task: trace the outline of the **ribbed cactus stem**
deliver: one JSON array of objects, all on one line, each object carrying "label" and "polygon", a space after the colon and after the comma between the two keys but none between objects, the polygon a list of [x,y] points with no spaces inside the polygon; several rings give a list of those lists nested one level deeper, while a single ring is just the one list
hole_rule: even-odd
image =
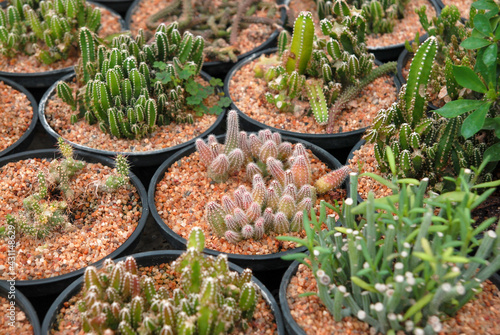
[{"label": "ribbed cactus stem", "polygon": [[290,73],[296,70],[301,74],[304,74],[306,68],[312,53],[312,49],[314,30],[314,24],[312,18],[312,14],[309,12],[301,12],[294,23],[294,28],[290,50],[290,54],[286,62],[286,71]]},{"label": "ribbed cactus stem", "polygon": [[316,189],[319,194],[323,194],[340,186],[347,177],[351,171],[350,166],[344,166],[340,168],[331,172],[326,175],[322,176],[321,178],[316,181],[315,186]]},{"label": "ribbed cactus stem", "polygon": [[227,118],[227,127],[224,151],[227,155],[237,148],[239,143],[239,126],[238,115],[235,110],[229,110]]}]

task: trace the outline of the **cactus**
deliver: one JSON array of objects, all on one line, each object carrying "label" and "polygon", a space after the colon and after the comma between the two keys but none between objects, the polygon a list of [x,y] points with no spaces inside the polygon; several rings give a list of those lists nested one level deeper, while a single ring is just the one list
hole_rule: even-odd
[{"label": "cactus", "polygon": [[[146,22],[146,26],[149,30],[154,31],[158,27],[159,23],[164,21],[170,17],[178,17],[178,28],[182,33],[189,30],[196,35],[202,36],[208,42],[205,50],[207,58],[227,62],[237,62],[237,57],[240,52],[235,46],[238,36],[241,27],[253,23],[259,23],[271,26],[281,26],[282,22],[278,19],[274,19],[277,8],[274,2],[263,1],[259,0],[245,0],[241,1],[229,0],[220,5],[215,5],[210,1],[175,0],[159,10],[148,18]],[[267,17],[260,17],[253,15],[257,10],[267,9]]]},{"label": "cactus", "polygon": [[322,125],[328,125],[327,131],[331,131],[336,114],[344,108],[346,102],[358,94],[361,90],[378,77],[388,72],[395,70],[396,64],[391,62],[374,69],[374,56],[368,52],[364,42],[366,20],[354,10],[350,10],[346,3],[338,0],[332,8],[333,17],[329,19],[323,19],[320,24],[325,38],[320,38],[314,35],[314,25],[311,12],[301,12],[295,22],[291,43],[286,31],[281,33],[278,40],[280,62],[274,64],[265,60],[259,60],[255,67],[256,75],[261,75],[263,67],[269,68],[262,76],[269,83],[265,94],[266,100],[284,112],[293,112],[296,106],[294,99],[309,101],[310,107],[316,121]]},{"label": "cactus", "polygon": [[76,99],[66,83],[58,82],[57,91],[60,98],[79,112],[72,117],[73,122],[82,117],[90,123],[97,123],[100,129],[118,138],[141,138],[154,131],[159,126],[173,122],[193,122],[193,115],[186,111],[193,110],[199,115],[204,113],[219,114],[228,104],[228,99],[220,97],[215,105],[209,108],[204,105],[203,100],[215,92],[214,85],[222,85],[215,78],[207,88],[195,81],[201,70],[203,59],[204,40],[200,37],[195,37],[187,31],[182,37],[177,28],[178,24],[174,22],[168,26],[159,25],[152,44],[145,44],[145,35],[141,32],[133,39],[127,36],[114,37],[110,47],[100,45],[94,33],[88,28],[81,28],[79,41],[82,56],[77,67],[77,79],[85,88],[76,93]]},{"label": "cactus", "polygon": [[0,51],[4,56],[13,57],[19,53],[34,54],[42,63],[49,64],[64,59],[78,51],[78,28],[85,27],[96,33],[100,26],[100,17],[101,13],[99,9],[94,9],[83,0],[74,1],[66,0],[58,1],[52,0],[39,2],[18,0],[13,2],[5,9],[0,10]]},{"label": "cactus", "polygon": [[[355,199],[346,199],[341,206],[321,203],[320,214],[329,209],[341,214],[337,223],[333,216],[317,216],[312,213],[311,218],[305,217],[303,223],[308,236],[301,240],[292,239],[307,247],[308,253],[282,257],[288,260],[297,260],[310,268],[316,280],[318,290],[317,295],[338,323],[346,316],[356,317],[373,327],[373,332],[388,334],[404,333],[421,334],[438,334],[441,330],[441,321],[453,315],[481,290],[481,283],[500,269],[499,227],[494,231],[486,229],[499,220],[493,217],[484,221],[481,225],[476,225],[470,213],[495,190],[487,189],[482,197],[475,192],[477,179],[469,169],[462,169],[456,178],[450,178],[454,190],[440,194],[426,193],[429,179],[415,180],[393,178],[393,195],[375,200],[373,192],[369,193],[367,201],[356,206]],[[356,185],[358,176],[354,172],[351,176],[351,183]],[[500,185],[498,181],[481,187],[492,187]],[[292,240],[285,236],[279,236],[278,240]],[[476,177],[481,173],[475,171]],[[449,241],[457,242],[450,245]]]},{"label": "cactus", "polygon": [[107,259],[99,270],[92,266],[86,268],[82,290],[82,297],[77,303],[84,331],[99,334],[107,334],[110,330],[122,333],[174,334],[224,334],[240,328],[244,330],[252,319],[260,294],[251,280],[253,274],[248,268],[240,274],[229,270],[227,257],[221,254],[216,258],[211,256],[205,257],[202,252],[204,245],[204,236],[199,228],[193,228],[188,240],[187,251],[171,264],[178,281],[178,287],[171,291],[165,286],[156,287],[152,277],[140,274],[137,263],[133,257],[129,257],[124,261],[117,262]]},{"label": "cactus", "polygon": [[[200,139],[196,141],[196,147],[199,154],[201,163],[207,167],[208,176],[215,182],[225,182],[232,173],[238,172],[246,165],[246,174],[248,181],[253,182],[251,191],[242,185],[235,190],[233,197],[223,196],[220,203],[212,201],[207,204],[205,217],[215,234],[232,243],[251,238],[260,239],[271,231],[281,234],[300,230],[304,211],[309,212],[316,202],[316,189],[313,185],[309,155],[303,145],[298,142],[293,149],[291,143],[282,141],[279,134],[264,130],[249,136],[244,132],[239,132],[238,116],[235,110],[228,112],[226,141],[223,149],[214,137],[209,137],[208,143]],[[323,186],[321,194],[341,185],[347,174],[337,172],[337,185],[332,184],[333,177],[323,177],[323,184],[330,182],[329,188]],[[233,155],[240,157],[231,171],[230,162]],[[266,178],[271,180],[266,188]],[[347,171],[347,167],[338,171]]]}]

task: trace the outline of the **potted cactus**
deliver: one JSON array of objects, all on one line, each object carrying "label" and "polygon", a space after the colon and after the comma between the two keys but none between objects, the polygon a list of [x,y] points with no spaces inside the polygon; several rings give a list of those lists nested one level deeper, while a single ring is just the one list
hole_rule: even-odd
[{"label": "potted cactus", "polygon": [[76,2],[48,0],[43,2],[35,1],[12,0],[8,2],[1,2],[5,5],[0,10],[0,71],[0,75],[11,79],[26,87],[33,88],[46,88],[62,76],[72,71],[78,57],[78,28],[85,26],[95,32],[99,32],[101,38],[118,33],[124,28],[124,23],[119,15],[99,5],[81,0]]},{"label": "potted cactus", "polygon": [[[345,200],[342,207],[322,203],[326,207],[331,207],[341,216],[336,227],[334,217],[321,216],[319,220],[304,221],[307,237],[299,242],[307,247],[309,253],[291,255],[288,259],[298,260],[283,277],[280,295],[287,328],[290,334],[313,334],[334,333],[339,329],[367,333],[450,334],[468,331],[483,334],[498,333],[498,313],[495,317],[489,311],[499,305],[498,288],[491,283],[482,283],[492,276],[497,286],[500,282],[494,275],[500,268],[499,228],[485,233],[482,238],[477,235],[499,219],[492,217],[477,227],[472,227],[471,211],[489,196],[500,183],[477,184],[471,170],[463,170],[453,181],[457,189],[440,194],[427,193],[428,179],[397,179],[383,181],[394,191],[393,195],[375,200],[372,192],[366,202],[357,205],[356,200],[351,198]],[[317,282],[310,286],[304,276],[313,275]],[[302,295],[297,294],[312,289],[314,294]],[[356,183],[357,174],[353,174],[350,181]],[[314,312],[307,308],[309,303],[314,304]],[[480,196],[476,190],[485,189]],[[396,161],[392,155],[392,167]]]},{"label": "potted cactus", "polygon": [[[325,38],[314,33],[314,25],[311,12],[302,12],[295,21],[293,34],[291,41],[287,32],[282,32],[279,37],[277,55],[267,56],[272,51],[265,51],[266,55],[258,54],[233,68],[225,83],[226,94],[232,98],[234,107],[238,109],[242,118],[254,127],[270,126],[283,134],[302,138],[328,149],[352,147],[371,123],[370,115],[374,116],[380,107],[391,103],[396,96],[396,87],[389,77],[383,75],[395,71],[396,63],[392,62],[375,66],[373,55],[367,51],[365,44],[365,19],[355,11],[342,12],[337,11],[335,19],[321,21],[321,28]],[[252,92],[255,98],[249,99],[244,96]],[[355,115],[362,110],[364,115]]]},{"label": "potted cactus", "polygon": [[221,255],[216,258],[203,255],[204,237],[200,229],[194,228],[191,232],[187,251],[159,251],[136,254],[116,261],[107,260],[99,270],[94,267],[87,268],[85,275],[68,287],[53,304],[43,323],[43,332],[57,334],[68,329],[76,329],[103,334],[115,331],[123,333],[146,332],[152,334],[224,334],[236,331],[247,334],[261,332],[276,334],[284,334],[284,328],[278,306],[269,291],[254,277],[249,269],[244,270],[228,262],[226,257]]},{"label": "potted cactus", "polygon": [[168,26],[160,25],[151,44],[146,44],[145,34],[139,33],[134,40],[128,36],[120,36],[113,39],[110,48],[100,44],[91,30],[83,27],[80,31],[80,42],[82,53],[77,70],[76,83],[71,82],[74,77],[66,77],[48,90],[40,103],[40,113],[42,124],[52,137],[62,136],[80,149],[106,155],[125,153],[135,166],[158,165],[172,152],[193,141],[196,137],[214,129],[222,119],[223,112],[229,101],[215,92],[216,84],[223,85],[219,80],[204,81],[200,73],[203,62],[204,39],[186,32],[182,37],[177,29],[178,25],[175,21]]},{"label": "potted cactus", "polygon": [[206,52],[203,70],[212,76],[223,79],[234,64],[250,54],[271,47],[275,42],[280,29],[286,18],[284,6],[279,6],[280,1],[270,0],[248,0],[244,1],[228,0],[222,2],[182,0],[154,2],[150,0],[135,0],[127,13],[126,22],[134,34],[141,28],[151,36],[161,22],[167,24],[178,20],[180,32],[189,31],[198,36],[203,36],[206,42]]},{"label": "potted cactus", "polygon": [[[60,154],[53,150],[40,150],[7,156],[1,159],[0,175],[4,187],[2,191],[2,205],[3,213],[0,224],[0,232],[3,237],[0,248],[5,254],[12,252],[11,240],[16,242],[14,249],[14,259],[16,287],[28,296],[43,296],[60,293],[68,284],[83,272],[83,268],[90,264],[99,264],[105,258],[118,256],[132,249],[144,226],[149,212],[145,196],[145,189],[137,178],[129,172],[129,167],[125,157],[117,156],[115,161],[79,152],[74,153],[72,147],[60,138],[59,143]],[[9,268],[8,258],[2,258],[1,265],[5,268]],[[10,279],[6,270],[2,275],[1,280],[6,281]]]},{"label": "potted cactus", "polygon": [[205,252],[214,255],[224,253],[236,264],[251,268],[255,271],[266,271],[283,267],[287,264],[280,261],[281,254],[294,252],[295,245],[277,244],[274,236],[292,231],[300,237],[301,232],[302,210],[315,207],[319,199],[339,199],[343,193],[339,188],[348,172],[346,168],[342,168],[336,159],[325,151],[304,141],[291,138],[283,138],[278,134],[265,129],[256,134],[239,131],[237,111],[229,111],[227,122],[228,128],[226,136],[208,136],[208,142],[198,139],[195,144],[172,156],[159,167],[151,181],[148,196],[152,202],[151,211],[163,234],[175,248],[185,249],[187,235],[192,226],[201,227],[207,236]]}]

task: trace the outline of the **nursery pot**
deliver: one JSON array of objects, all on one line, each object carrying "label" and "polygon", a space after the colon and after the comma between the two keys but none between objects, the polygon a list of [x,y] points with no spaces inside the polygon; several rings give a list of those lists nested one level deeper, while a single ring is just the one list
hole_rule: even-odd
[{"label": "nursery pot", "polygon": [[[69,141],[74,148],[94,154],[112,157],[121,154],[125,155],[133,167],[138,167],[157,166],[175,152],[182,148],[195,142],[196,138],[205,136],[216,131],[216,130],[224,119],[225,112],[222,112],[208,129],[198,136],[191,139],[185,142],[171,147],[150,151],[143,151],[125,152],[113,151],[96,148],[92,148],[88,146]],[[49,135],[55,139],[62,136],[49,125],[46,116],[45,111],[49,98],[56,94],[57,81],[49,88],[41,99],[38,111],[41,123]],[[75,77],[75,73],[71,73],[60,79],[63,81],[70,81]],[[211,77],[201,71],[201,76],[207,81],[209,81]]]},{"label": "nursery pot", "polygon": [[[72,297],[79,293],[82,287],[83,281],[83,275],[65,289],[57,298],[51,306],[43,321],[42,330],[42,334],[48,334],[55,324],[57,316],[61,308],[65,307],[65,303]],[[164,250],[160,251],[153,251],[140,253],[132,255],[135,259],[139,267],[144,266],[152,266],[170,262],[175,260],[184,252],[176,250]],[[285,334],[282,316],[278,304],[267,288],[256,278],[252,276],[252,281],[257,285],[264,299],[271,309],[273,313],[277,327],[277,333],[283,335]],[[229,263],[230,270],[240,273],[244,270],[235,264]],[[116,260],[115,263],[125,259],[125,257]]]},{"label": "nursery pot", "polygon": [[0,77],[0,81],[2,81],[7,85],[24,94],[29,101],[31,105],[33,113],[32,114],[32,118],[29,126],[21,137],[15,142],[6,148],[0,151],[0,157],[15,153],[26,149],[29,145],[33,139],[34,135],[34,131],[37,123],[38,117],[38,106],[36,101],[32,94],[24,87],[16,82],[8,78]]},{"label": "nursery pot", "polygon": [[[194,144],[170,156],[156,171],[151,180],[148,191],[148,199],[151,201],[150,206],[151,212],[160,229],[161,233],[174,248],[183,250],[186,249],[186,239],[182,237],[171,229],[160,215],[156,207],[155,200],[156,187],[163,178],[169,168],[182,158],[188,156],[197,150]],[[205,248],[204,253],[216,256],[221,253],[227,254],[228,260],[244,268],[248,267],[255,272],[283,269],[287,267],[291,262],[280,259],[282,256],[293,253],[305,251],[305,246],[276,253],[261,255],[247,255],[221,252],[216,250]],[[325,150],[315,145],[300,139],[289,137],[283,137],[283,140],[293,143],[302,143],[306,149],[310,149],[314,155],[331,168],[332,170],[341,167],[340,162]],[[223,143],[226,135],[220,135],[216,137],[220,143]]]},{"label": "nursery pot", "polygon": [[[16,280],[16,288],[21,290],[27,297],[40,297],[58,294],[68,286],[73,281],[78,277],[83,274],[85,268],[81,268],[75,271],[52,277],[32,280]],[[130,182],[136,189],[141,201],[142,207],[142,212],[136,228],[124,243],[115,250],[105,257],[96,262],[88,265],[93,265],[98,266],[107,258],[116,258],[126,255],[132,251],[138,243],[140,235],[145,225],[149,212],[149,208],[147,202],[147,194],[145,188],[139,180],[134,174],[130,173],[129,176]],[[56,149],[44,149],[25,152],[7,156],[0,159],[0,168],[8,163],[26,159],[41,158],[51,159],[60,155]],[[100,163],[107,166],[114,166],[114,162],[110,159],[93,154],[79,151],[75,151],[74,159],[83,160],[89,163]],[[0,280],[0,283],[5,283],[7,280]]]},{"label": "nursery pot", "polygon": [[[315,134],[303,133],[271,127],[251,118],[238,108],[237,101],[234,101],[230,94],[229,86],[233,77],[244,65],[248,64],[257,59],[262,55],[269,55],[277,52],[277,48],[272,48],[256,53],[235,65],[228,74],[224,83],[224,94],[232,99],[231,109],[237,110],[242,122],[242,127],[253,131],[257,131],[261,129],[268,128],[274,132],[278,132],[283,135],[298,138],[309,142],[329,151],[339,149],[339,150],[352,148],[353,145],[360,140],[367,128],[367,127],[360,128],[352,131],[328,134],[322,133]],[[399,91],[400,85],[395,75],[394,80],[396,87],[396,91]],[[379,66],[381,64],[376,62]]]},{"label": "nursery pot", "polygon": [[101,4],[106,7],[110,9],[111,9],[119,14],[124,18],[133,1],[131,0],[97,0],[94,2]]},{"label": "nursery pot", "polygon": [[[33,329],[33,334],[38,335],[42,334],[39,319],[35,310],[32,305],[22,292],[17,289],[17,283],[14,285],[8,281],[0,281],[0,297],[8,300],[10,304],[8,309],[12,306],[18,308],[25,313],[27,319],[31,325]],[[7,318],[3,320],[4,322],[6,327],[8,323],[11,320]],[[20,329],[17,320],[15,328],[19,331]],[[6,315],[9,312],[5,311]]]},{"label": "nursery pot", "polygon": [[[0,76],[7,78],[29,89],[46,89],[62,77],[74,72],[74,66],[42,72],[23,73],[0,71]],[[87,3],[96,5],[98,7],[109,10],[113,15],[119,18],[119,21],[123,30],[127,29],[125,22],[119,14],[112,9],[100,3],[91,1],[87,1]],[[4,1],[0,3],[0,7],[7,6],[8,2]]]},{"label": "nursery pot", "polygon": [[[203,63],[202,70],[213,77],[224,79],[229,71],[234,65],[235,63],[231,62],[215,61],[208,61]],[[279,30],[275,29],[272,33],[263,43],[251,50],[237,56],[237,62],[239,62],[248,56],[262,50],[276,46]],[[134,0],[126,14],[125,19],[128,28],[130,28],[133,14],[137,11],[137,8],[142,0]],[[286,10],[283,6],[281,9],[280,7],[281,22],[284,23],[287,17]],[[278,0],[277,4],[286,4],[291,0]]]}]

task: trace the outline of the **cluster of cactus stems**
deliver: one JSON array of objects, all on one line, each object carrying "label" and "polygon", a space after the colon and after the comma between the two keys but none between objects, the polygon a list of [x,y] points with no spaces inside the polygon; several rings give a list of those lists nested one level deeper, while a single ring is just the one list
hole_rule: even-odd
[{"label": "cluster of cactus stems", "polygon": [[[75,193],[71,184],[71,180],[74,175],[84,168],[85,162],[78,160],[74,158],[73,148],[60,137],[58,140],[59,149],[63,157],[62,159],[55,159],[50,162],[48,173],[39,172],[37,176],[38,184],[38,190],[27,197],[23,201],[23,210],[16,216],[8,214],[6,218],[7,224],[16,226],[17,230],[25,234],[39,238],[43,238],[49,235],[56,228],[63,226],[69,222],[67,213],[75,197]],[[111,192],[127,184],[129,179],[129,166],[125,156],[119,155],[115,158],[115,163],[117,172],[109,176],[103,184],[97,188],[103,191]]]},{"label": "cluster of cactus stems", "polygon": [[320,19],[329,18],[331,17],[332,9],[348,5],[352,6],[354,10],[360,10],[367,23],[366,31],[370,34],[382,34],[392,32],[396,22],[404,17],[404,11],[405,7],[409,2],[409,0],[347,0],[344,2],[341,0],[316,0],[317,12]]},{"label": "cluster of cactus stems", "polygon": [[[456,188],[451,192],[438,195],[432,192],[426,193],[429,180],[425,178],[421,181],[413,179],[384,181],[393,191],[393,195],[375,200],[371,191],[366,202],[357,205],[356,199],[346,199],[341,207],[322,202],[319,219],[313,214],[303,222],[308,238],[302,239],[282,236],[277,239],[294,241],[308,248],[309,254],[295,254],[284,258],[298,260],[310,268],[315,276],[318,288],[317,294],[336,320],[341,321],[344,316],[352,316],[366,322],[378,332],[393,335],[402,331],[408,334],[423,335],[439,333],[442,328],[441,320],[448,315],[453,315],[481,289],[481,283],[500,269],[500,225],[494,231],[486,229],[499,218],[491,218],[475,227],[470,213],[495,190],[489,189],[480,195],[475,192],[475,188],[495,186],[490,183],[474,186],[476,181],[469,169],[462,171],[456,179],[451,179]],[[336,224],[333,215],[326,216],[326,208],[331,208],[340,215],[340,225]],[[357,186],[357,173],[350,173],[351,188],[355,193]],[[477,237],[483,231],[485,237]],[[392,165],[396,164],[392,155]]]},{"label": "cluster of cactus stems", "polygon": [[188,110],[203,105],[203,86],[195,81],[201,70],[203,62],[204,38],[186,32],[181,36],[175,21],[167,26],[163,24],[158,26],[152,43],[146,45],[146,38],[141,30],[135,39],[124,35],[113,38],[110,48],[99,44],[94,33],[88,28],[81,28],[79,41],[82,55],[77,71],[78,80],[85,86],[75,95],[66,82],[58,82],[57,95],[78,112],[71,117],[74,123],[81,117],[91,124],[97,122],[100,129],[116,137],[141,138],[154,131],[156,127],[173,122],[193,122],[193,116]]},{"label": "cluster of cactus stems", "polygon": [[[340,186],[350,171],[347,166],[334,171],[317,180],[314,186],[313,185],[309,155],[302,144],[298,143],[293,147],[290,142],[283,142],[279,133],[273,133],[267,129],[248,136],[246,132],[239,130],[237,111],[228,112],[226,141],[223,149],[214,136],[210,136],[207,143],[200,139],[195,142],[201,161],[207,167],[208,177],[217,182],[224,182],[233,174],[245,168],[247,180],[253,183],[250,191],[243,184],[234,191],[233,199],[225,194],[220,203],[213,201],[206,205],[206,220],[218,236],[223,236],[232,244],[244,239],[260,239],[271,231],[281,234],[291,231],[301,231],[304,210],[307,214],[315,204],[317,192],[324,193]],[[271,179],[266,187],[265,179]]]},{"label": "cluster of cactus stems", "polygon": [[[206,54],[208,58],[227,62],[231,61],[236,63],[239,50],[234,46],[238,39],[238,35],[241,28],[253,23],[259,23],[279,27],[283,23],[278,19],[274,19],[277,9],[276,3],[272,1],[250,0],[244,0],[240,1],[232,0],[224,0],[221,5],[215,5],[211,0],[174,0],[147,19],[146,26],[151,30],[155,30],[160,23],[170,17],[178,17],[179,30],[183,32],[188,30],[196,36],[201,36],[207,41]],[[254,15],[256,10],[267,9],[267,17],[261,17]]]},{"label": "cluster of cactus stems", "polygon": [[[437,52],[437,42],[435,37],[431,36],[417,50],[411,64],[407,82],[401,89],[399,99],[389,108],[380,110],[374,121],[373,125],[365,137],[368,142],[374,143],[374,151],[381,173],[390,173],[389,163],[385,148],[389,147],[397,158],[396,171],[398,177],[421,178],[428,177],[432,186],[439,190],[444,186],[439,177],[444,174],[455,175],[463,168],[478,167],[482,161],[483,154],[487,146],[473,138],[466,140],[460,138],[459,132],[462,121],[461,117],[446,119],[433,112],[427,114],[427,104],[428,98],[426,89],[431,75],[432,65]],[[483,181],[491,180],[491,173],[483,173]]]},{"label": "cluster of cactus stems", "polygon": [[279,60],[264,73],[259,62],[255,68],[256,76],[263,76],[268,84],[268,91],[265,96],[268,102],[273,104],[281,111],[289,112],[294,110],[295,106],[294,99],[308,101],[315,119],[320,125],[328,125],[327,131],[331,133],[335,120],[335,116],[342,111],[346,104],[360,93],[362,89],[378,77],[396,69],[396,62],[389,62],[374,69],[374,55],[368,52],[365,43],[365,19],[354,10],[350,10],[345,2],[340,1],[338,5],[332,7],[332,13],[336,19],[323,19],[320,24],[325,38],[319,38],[315,36],[312,16],[311,12],[301,12],[294,23],[293,35],[290,40],[288,32],[284,31],[280,33],[278,40],[278,50]]},{"label": "cluster of cactus stems", "polygon": [[37,1],[11,0],[6,9],[0,9],[0,54],[9,57],[13,57],[20,53],[35,55],[42,63],[49,64],[76,54],[78,49],[78,30],[82,27],[86,27],[95,33],[100,26],[101,13],[99,9],[94,9],[83,0],[51,0]]},{"label": "cluster of cactus stems", "polygon": [[117,263],[108,258],[100,270],[90,265],[85,271],[82,292],[83,297],[77,304],[80,312],[84,333],[107,334],[117,332],[121,334],[150,334],[173,335],[193,334],[208,335],[226,334],[238,328],[245,329],[252,318],[259,298],[259,292],[251,280],[252,276],[251,270],[247,269],[240,274],[229,269],[227,257],[221,254],[216,258],[203,255],[204,236],[200,228],[194,228],[189,237],[187,249],[172,265],[180,285],[171,292],[164,286],[155,287],[154,279],[145,275],[140,275],[136,261],[132,256]]}]

